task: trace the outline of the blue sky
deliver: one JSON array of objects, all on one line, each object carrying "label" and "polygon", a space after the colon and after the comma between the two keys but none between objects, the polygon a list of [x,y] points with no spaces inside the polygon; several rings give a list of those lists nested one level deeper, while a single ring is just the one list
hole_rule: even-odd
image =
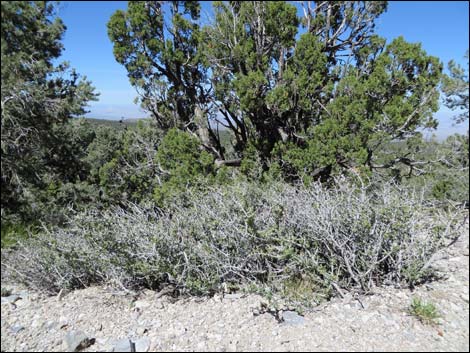
[{"label": "blue sky", "polygon": [[[62,18],[67,28],[63,41],[65,49],[62,56],[63,60],[70,61],[72,66],[80,73],[87,76],[100,94],[99,101],[91,103],[89,116],[110,119],[145,117],[146,113],[133,103],[136,93],[128,82],[126,69],[115,61],[112,51],[112,45],[108,39],[106,25],[111,15],[118,9],[127,9],[127,1],[65,1],[61,3],[58,15]],[[462,64],[466,64],[463,60],[463,55],[468,48],[469,36],[469,2],[462,1],[390,1],[387,12],[376,21],[376,32],[390,41],[401,35],[409,42],[421,42],[424,49],[431,55],[439,57],[446,65],[451,58]],[[442,136],[455,132],[466,133],[468,124],[454,126],[450,117],[456,114],[444,107],[436,115],[440,123],[437,135]],[[210,11],[210,2],[204,2],[203,7],[203,17]]]}]

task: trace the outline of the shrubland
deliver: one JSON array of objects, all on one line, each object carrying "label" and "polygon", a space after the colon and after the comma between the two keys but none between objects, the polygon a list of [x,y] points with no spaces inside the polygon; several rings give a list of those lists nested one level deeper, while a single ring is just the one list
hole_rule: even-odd
[{"label": "shrubland", "polygon": [[436,209],[434,204],[423,201],[423,194],[394,184],[358,184],[340,177],[327,187],[318,182],[305,186],[293,186],[278,182],[265,185],[241,181],[230,185],[206,187],[203,191],[189,188],[165,209],[157,208],[153,204],[129,205],[103,210],[92,208],[72,216],[64,227],[47,228],[19,245],[19,249],[4,265],[10,267],[16,279],[52,293],[62,288],[76,288],[104,282],[125,289],[156,288],[171,284],[182,293],[209,294],[228,288],[259,290],[269,289],[274,295],[290,290],[293,297],[300,294],[295,286],[309,286],[301,292],[304,302],[320,300],[335,293],[335,288],[368,292],[376,286],[387,284],[414,286],[432,277],[429,262],[432,256],[458,236],[461,219],[457,209]]},{"label": "shrubland", "polygon": [[[388,42],[374,34],[374,20],[387,9],[386,2],[341,2],[303,3],[303,16],[299,17],[294,5],[284,2],[214,2],[214,23],[201,23],[199,2],[130,2],[126,11],[116,11],[107,25],[116,60],[125,66],[143,108],[152,116],[135,124],[117,127],[80,118],[88,101],[97,98],[90,83],[64,65],[51,64],[60,54],[64,25],[54,17],[54,5],[32,2],[2,2],[2,271],[10,278],[50,293],[97,284],[109,284],[125,290],[171,286],[180,294],[208,295],[222,290],[246,290],[287,299],[306,306],[348,289],[366,293],[381,285],[415,286],[434,277],[430,259],[458,237],[464,208],[468,203],[468,135],[452,135],[444,141],[423,138],[423,129],[435,129],[440,82],[450,108],[463,110],[456,121],[468,120],[468,73],[453,62],[449,67],[450,76],[443,75],[440,60],[427,54],[418,43],[409,43],[401,37]],[[32,40],[37,27],[50,34],[39,41]]]}]

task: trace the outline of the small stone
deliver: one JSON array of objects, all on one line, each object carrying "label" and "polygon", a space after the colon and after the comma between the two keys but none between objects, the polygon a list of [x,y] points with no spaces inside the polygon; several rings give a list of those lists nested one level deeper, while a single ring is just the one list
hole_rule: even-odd
[{"label": "small stone", "polygon": [[150,306],[150,303],[148,301],[142,300],[138,300],[134,302],[134,308],[140,309],[144,309]]},{"label": "small stone", "polygon": [[147,328],[143,326],[138,326],[140,327],[137,327],[135,331],[138,336],[141,336],[147,332],[148,332],[148,329]]},{"label": "small stone", "polygon": [[51,321],[47,321],[45,324],[47,329],[50,330],[55,329],[61,325],[57,322]]},{"label": "small stone", "polygon": [[297,312],[291,311],[286,311],[282,313],[283,324],[286,325],[302,325],[306,322],[305,321],[304,317],[301,316],[296,313]]},{"label": "small stone", "polygon": [[116,341],[114,345],[113,352],[131,352],[136,351],[135,347],[135,343],[128,339],[122,339],[117,341]]},{"label": "small stone", "polygon": [[61,323],[63,323],[68,322],[68,318],[65,316],[63,315],[59,317],[58,321]]},{"label": "small stone", "polygon": [[224,299],[223,298],[221,295],[217,294],[216,294],[213,296],[213,300],[216,302],[220,302]]},{"label": "small stone", "polygon": [[149,338],[144,337],[144,338],[137,339],[135,342],[135,351],[138,352],[146,352],[148,351],[150,347],[150,343],[151,343]]},{"label": "small stone", "polygon": [[40,319],[34,319],[31,323],[31,327],[35,328],[40,327],[45,323]]},{"label": "small stone", "polygon": [[30,305],[32,303],[28,300],[26,300],[22,297],[20,298],[22,299],[17,301],[13,304],[10,305],[14,305],[18,307],[25,307]]},{"label": "small stone", "polygon": [[254,316],[259,316],[260,315],[260,311],[257,309],[253,309],[253,311],[252,311]]},{"label": "small stone", "polygon": [[24,330],[24,326],[20,325],[15,325],[11,327],[11,331],[15,334],[16,334],[21,331]]},{"label": "small stone", "polygon": [[18,295],[12,295],[5,297],[1,297],[1,304],[13,304],[18,300],[22,298]]},{"label": "small stone", "polygon": [[29,296],[30,296],[28,291],[26,290],[21,290],[18,295],[22,298],[21,299],[25,300],[29,298]]},{"label": "small stone", "polygon": [[90,339],[84,332],[80,331],[72,331],[67,333],[65,340],[66,345],[69,352],[74,352],[79,351],[92,345],[95,341],[94,337]]}]

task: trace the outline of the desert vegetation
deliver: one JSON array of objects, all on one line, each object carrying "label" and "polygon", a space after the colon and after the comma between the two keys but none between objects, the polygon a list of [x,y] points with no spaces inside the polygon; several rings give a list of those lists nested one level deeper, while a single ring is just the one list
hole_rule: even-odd
[{"label": "desert vegetation", "polygon": [[423,302],[420,298],[413,298],[412,302],[409,309],[411,314],[415,316],[424,323],[429,324],[436,324],[436,320],[440,317],[437,309],[434,304],[430,303]]},{"label": "desert vegetation", "polygon": [[446,74],[439,58],[427,54],[419,45],[400,37],[388,42],[374,33],[375,20],[388,8],[386,2],[341,1],[307,2],[298,5],[285,2],[214,2],[211,22],[201,20],[199,2],[130,1],[126,11],[118,11],[109,19],[108,32],[116,60],[125,67],[141,105],[151,117],[120,127],[81,118],[89,101],[98,98],[90,82],[64,63],[56,64],[62,49],[61,39],[66,29],[49,2],[3,2],[2,6],[1,170],[2,272],[14,280],[50,293],[104,283],[125,290],[171,286],[177,294],[210,295],[220,291],[253,291],[270,296],[278,296],[306,306],[346,291],[368,292],[378,285],[416,286],[434,277],[430,263],[432,257],[457,239],[468,202],[469,135],[452,135],[444,141],[423,138],[423,130],[438,127],[434,115],[441,101],[456,111],[456,123],[468,123],[468,70],[451,61]]}]

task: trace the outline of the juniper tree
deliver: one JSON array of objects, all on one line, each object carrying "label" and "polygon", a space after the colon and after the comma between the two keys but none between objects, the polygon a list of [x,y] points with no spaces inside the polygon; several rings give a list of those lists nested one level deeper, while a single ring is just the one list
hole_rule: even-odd
[{"label": "juniper tree", "polygon": [[126,67],[130,83],[137,89],[142,107],[151,113],[161,129],[168,130],[173,127],[190,131],[199,137],[207,149],[215,153],[220,159],[224,156],[218,137],[209,126],[208,117],[211,91],[207,84],[207,68],[202,65],[202,53],[198,50],[201,36],[198,21],[200,17],[200,6],[198,2],[171,1],[167,9],[169,14],[165,15],[163,1],[141,1],[139,2],[129,2],[127,11],[116,10],[108,24],[108,34],[114,45],[113,51],[117,61]]},{"label": "juniper tree", "polygon": [[171,121],[169,125],[191,130],[199,136],[202,145],[216,155],[218,164],[224,156],[216,128],[220,123],[234,135],[234,150],[241,159],[254,149],[265,169],[277,161],[285,174],[307,174],[311,177],[325,177],[344,168],[382,168],[397,163],[413,163],[402,156],[394,156],[386,166],[374,163],[374,153],[389,141],[416,136],[418,128],[437,126],[431,114],[438,109],[436,87],[439,82],[442,68],[438,59],[429,55],[419,46],[398,38],[388,43],[374,33],[375,21],[387,8],[386,2],[343,1],[305,2],[300,5],[277,1],[273,2],[246,1],[213,2],[213,20],[209,23],[199,18],[199,5],[195,3],[168,2],[143,1],[129,4],[128,11],[116,11],[108,25],[116,59],[127,67],[131,82],[142,92],[142,104],[161,122]]}]

